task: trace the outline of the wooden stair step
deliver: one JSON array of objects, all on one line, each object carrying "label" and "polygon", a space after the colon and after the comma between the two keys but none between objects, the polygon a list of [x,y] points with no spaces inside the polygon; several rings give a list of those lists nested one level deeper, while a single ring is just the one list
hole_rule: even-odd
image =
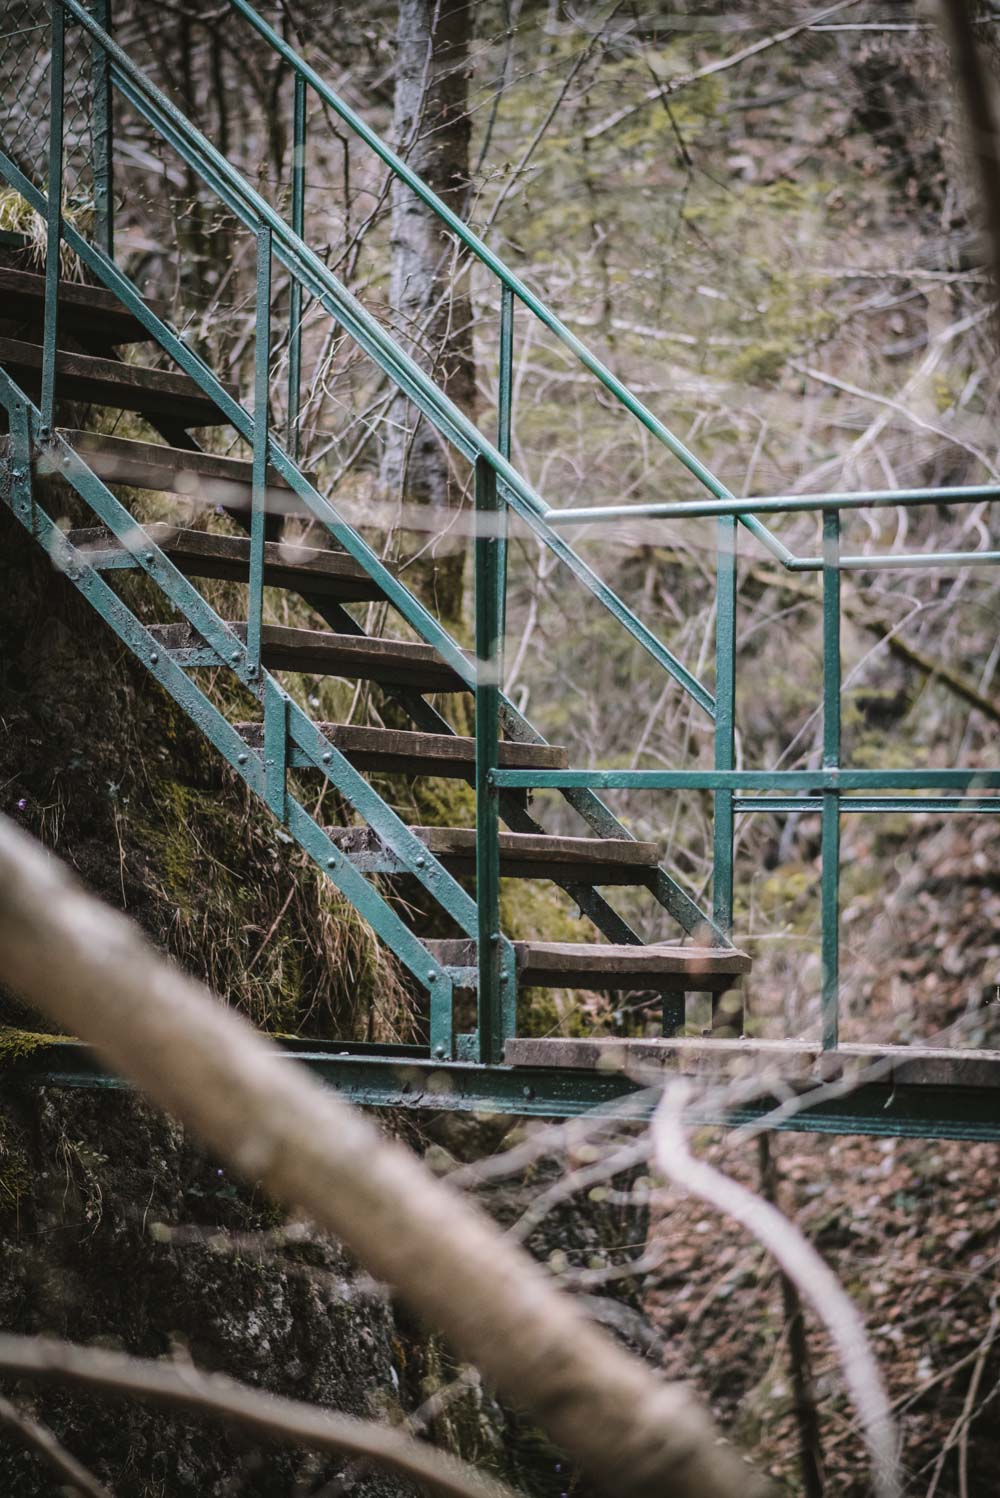
[{"label": "wooden stair step", "polygon": [[[504,877],[566,880],[584,877],[588,883],[641,883],[657,865],[659,853],[656,844],[631,840],[557,836],[500,832],[500,871]],[[470,875],[476,872],[476,829],[459,827],[415,826],[409,830],[454,874]],[[331,838],[367,872],[395,873],[401,865],[370,828],[327,829]]]},{"label": "wooden stair step", "polygon": [[[105,288],[60,281],[57,324],[61,329],[99,340],[101,344],[111,347],[121,344],[149,341],[151,336],[136,317],[126,309],[114,294]],[[0,319],[4,322],[41,328],[44,316],[45,274],[0,266]],[[147,306],[163,320],[167,315],[166,305],[147,298]]]},{"label": "wooden stair step", "polygon": [[[360,565],[344,552],[322,550],[278,542],[264,543],[264,583],[269,586],[292,589],[314,596],[352,602],[381,599],[382,592]],[[212,578],[247,583],[249,578],[250,538],[180,528],[164,522],[144,525],[144,532],[187,576]],[[132,565],[131,554],[110,532],[100,528],[70,532],[69,542],[89,555],[88,560],[98,569]]]},{"label": "wooden stair step", "polygon": [[680,1074],[736,1081],[773,1078],[784,1086],[812,1086],[843,1078],[869,1079],[889,1088],[906,1085],[1000,1088],[1000,1051],[959,1048],[857,1044],[846,1044],[825,1052],[818,1043],[793,1040],[737,1040],[692,1038],[654,1039],[514,1038],[505,1043],[505,1060],[508,1065],[553,1067],[583,1070],[619,1070],[640,1065],[661,1067]]},{"label": "wooden stair step", "polygon": [[[411,775],[425,775],[446,778],[469,778],[475,772],[475,741],[473,737],[322,722],[316,725],[326,738],[359,769]],[[563,769],[569,766],[569,752],[563,747],[501,742],[498,762],[505,768],[542,769]],[[259,723],[238,723],[236,727],[251,748],[263,748],[263,725]],[[300,751],[292,750],[291,762],[298,767],[311,764]]]},{"label": "wooden stair step", "polygon": [[[56,362],[56,401],[77,401],[136,411],[140,414],[165,418],[180,426],[193,427],[225,424],[226,419],[216,405],[204,395],[193,380],[181,372],[127,364],[116,359],[59,351]],[[0,336],[0,365],[31,395],[37,395],[40,385],[42,365],[42,349],[40,345]],[[238,387],[228,383],[223,386],[234,399],[238,398]]]},{"label": "wooden stair step", "polygon": [[[107,483],[192,498],[210,506],[221,505],[231,509],[249,508],[253,466],[250,460],[176,448],[147,442],[61,428],[58,434],[84,458],[90,468]],[[267,508],[270,512],[303,514],[303,507],[294,492],[274,470],[268,472]]]},{"label": "wooden stair step", "polygon": [[[379,685],[407,687],[422,692],[450,692],[467,690],[466,684],[437,654],[430,645],[368,636],[341,635],[331,632],[266,624],[262,630],[262,661],[268,669],[338,677],[351,680],[369,680]],[[167,652],[178,653],[183,665],[219,665],[218,657],[206,647],[198,634],[186,623],[152,626],[150,631]],[[246,623],[230,622],[228,627],[245,641]]]},{"label": "wooden stair step", "polygon": [[[735,948],[712,948],[689,945],[625,945],[515,941],[519,983],[526,986],[613,989],[644,989],[679,992],[720,992],[736,986],[740,976],[750,970],[751,958]],[[438,961],[449,967],[466,968],[476,966],[476,943],[463,938],[433,941],[427,944]]]}]

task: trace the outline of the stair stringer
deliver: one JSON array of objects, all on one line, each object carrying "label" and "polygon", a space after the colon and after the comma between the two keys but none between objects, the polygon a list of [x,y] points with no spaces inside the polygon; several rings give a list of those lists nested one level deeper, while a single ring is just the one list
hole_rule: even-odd
[{"label": "stair stringer", "polygon": [[[468,938],[476,938],[478,912],[475,902],[264,667],[256,680],[245,645],[79,455],[55,433],[42,438],[40,412],[7,374],[0,369],[0,402],[8,413],[10,429],[5,491],[0,498],[66,577],[258,797],[264,801],[300,847],[352,904],[431,997],[431,1051],[442,1059],[455,1056],[451,1000],[457,979],[466,990],[477,988],[476,972],[443,967],[372,883],[351,864],[287,786],[282,747],[279,791],[276,787],[273,740],[268,731],[268,716],[280,705],[283,746],[291,741],[379,836]],[[59,474],[129,551],[171,606],[183,614],[217,656],[219,666],[233,671],[243,687],[265,706],[265,745],[256,752],[87,560],[87,554],[72,545],[40,503],[33,485],[34,474]],[[512,1007],[515,993],[513,946],[504,937],[501,955]]]}]

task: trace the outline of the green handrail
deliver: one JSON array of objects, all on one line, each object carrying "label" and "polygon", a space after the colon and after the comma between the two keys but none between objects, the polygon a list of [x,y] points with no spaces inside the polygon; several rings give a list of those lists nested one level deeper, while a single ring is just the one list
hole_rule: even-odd
[{"label": "green handrail", "polygon": [[[734,498],[730,490],[628,388],[466,224],[443,201],[296,52],[246,0],[231,0],[232,5],[284,60],[376,155],[443,221],[465,247],[564,344],[601,384],[717,498]],[[784,561],[789,554],[781,541],[752,516],[740,516],[742,524],[777,558]]]},{"label": "green handrail", "polygon": [[255,234],[263,223],[271,230],[275,255],[301,284],[335,315],[350,335],[468,461],[484,456],[494,468],[505,499],[515,511],[662,668],[712,717],[715,705],[711,694],[575,551],[544,525],[549,506],[508,460],[410,358],[314,252],[148,78],[94,20],[78,0],[61,0],[62,4],[106,50],[111,60],[113,78],[119,89]]}]

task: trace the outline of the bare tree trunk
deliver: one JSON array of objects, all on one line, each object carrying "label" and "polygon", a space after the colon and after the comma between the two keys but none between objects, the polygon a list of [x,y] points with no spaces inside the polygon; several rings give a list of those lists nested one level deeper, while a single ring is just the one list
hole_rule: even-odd
[{"label": "bare tree trunk", "polygon": [[[801,1299],[797,1285],[780,1266],[778,1272],[788,1343],[788,1352],[794,1401],[794,1409],[799,1439],[800,1465],[804,1498],[823,1498],[825,1490],[822,1437]],[[762,1197],[774,1206],[778,1207],[778,1172],[770,1134],[759,1135],[758,1148]]]},{"label": "bare tree trunk", "polygon": [[[977,37],[975,23],[981,8],[970,0],[941,0],[940,6],[957,86],[964,110],[969,147],[978,177],[980,211],[988,234],[987,250],[996,292],[1000,292],[1000,114],[997,105],[996,48],[992,47],[991,68],[987,62],[987,53]],[[1000,338],[1000,313],[994,313],[993,325],[995,339]],[[990,35],[989,27],[980,28],[984,39]]]},{"label": "bare tree trunk", "polygon": [[[467,72],[472,10],[469,0],[399,0],[394,127],[397,146],[417,173],[451,207],[461,213],[468,184],[471,125],[467,110]],[[404,183],[394,182],[391,201],[392,262],[389,295],[395,331],[405,347],[467,415],[474,415],[475,389],[470,300],[466,273],[459,274],[455,242],[440,220]],[[391,408],[381,467],[382,482],[389,494],[446,510],[459,502],[463,475],[455,471],[453,455],[431,425],[401,396]],[[456,621],[462,613],[463,553],[444,541],[413,581],[443,619]]]}]

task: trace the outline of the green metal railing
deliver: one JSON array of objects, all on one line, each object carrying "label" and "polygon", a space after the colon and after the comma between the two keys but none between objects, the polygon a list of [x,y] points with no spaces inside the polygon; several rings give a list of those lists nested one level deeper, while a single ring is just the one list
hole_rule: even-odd
[{"label": "green metal railing", "polygon": [[[714,722],[714,774],[655,772],[558,772],[492,771],[487,781],[497,788],[611,789],[628,787],[710,789],[714,792],[713,919],[716,932],[727,936],[732,929],[734,901],[734,817],[739,811],[821,811],[822,1034],[824,1047],[836,1047],[839,1027],[839,930],[840,816],[842,812],[932,810],[924,797],[844,797],[848,784],[841,777],[841,719],[840,580],[842,571],[984,566],[1000,563],[1000,551],[899,554],[890,556],[844,555],[841,549],[841,511],[895,506],[948,505],[1000,498],[1000,485],[738,499],[576,336],[288,44],[246,0],[231,0],[232,5],[294,72],[297,111],[293,136],[296,162],[307,158],[306,114],[298,102],[306,84],[452,232],[459,243],[493,274],[500,287],[500,351],[498,375],[498,450],[510,457],[515,302],[531,312],[650,434],[663,443],[714,498],[707,501],[599,506],[560,510],[547,507],[532,527],[544,541],[572,526],[612,524],[618,521],[716,518],[717,528],[715,701],[709,701],[678,678]],[[740,796],[751,788],[772,792],[793,789],[795,772],[742,773],[735,770],[735,706],[737,635],[737,526],[744,527],[788,572],[820,572],[822,581],[823,778],[799,780],[807,795],[781,799]],[[864,772],[864,789],[963,787],[1000,788],[1000,772],[914,772],[906,779],[893,772]],[[769,530],[762,516],[818,511],[822,518],[822,546],[817,556],[797,556]],[[1000,799],[962,796],[935,799],[933,810],[1000,813]],[[500,493],[527,519],[501,478]]]},{"label": "green metal railing", "polygon": [[[519,799],[528,788],[556,788],[601,836],[630,836],[596,793],[603,789],[706,790],[714,801],[713,904],[711,920],[663,868],[649,882],[654,897],[689,931],[708,926],[720,943],[728,942],[734,918],[734,817],[745,811],[821,812],[822,1030],[825,1047],[838,1040],[840,816],[865,810],[1000,812],[1000,797],[967,794],[1000,789],[1000,770],[853,770],[841,766],[840,580],[845,569],[997,564],[1000,551],[872,557],[841,554],[840,515],[850,509],[996,499],[1000,486],[740,499],[735,497],[418,178],[244,0],[232,5],[284,60],[294,76],[291,223],[285,221],[140,71],[106,31],[107,13],[73,0],[54,0],[51,9],[51,94],[47,191],[2,152],[0,174],[47,220],[46,307],[40,404],[35,408],[6,375],[0,376],[0,397],[10,416],[14,461],[13,510],[314,859],[354,903],[429,993],[431,1054],[496,1064],[517,1020],[514,949],[499,927],[499,817],[520,831],[534,826]],[[477,893],[473,901],[265,670],[261,659],[266,489],[269,468],[285,480],[307,513],[377,581],[393,607],[474,692],[476,712]],[[192,377],[253,451],[247,640],[240,640],[55,431],[60,253],[63,243],[126,305],[179,367]],[[475,485],[475,659],[470,659],[446,630],[387,569],[337,506],[317,490],[298,466],[303,297],[332,317],[473,469]],[[303,240],[308,90],[314,91],[444,223],[497,280],[499,293],[499,373],[496,442],[486,438],[397,344]],[[715,725],[712,770],[500,770],[499,735],[538,743],[537,732],[502,691],[508,516],[520,519]],[[253,409],[234,401],[205,362],[149,308],[113,258],[112,89],[128,102],[255,238],[257,254]],[[551,509],[511,462],[513,356],[516,306],[527,309],[574,354],[601,385],[709,491],[711,499],[686,503]],[[818,771],[737,770],[735,731],[739,527],[754,537],[789,571],[816,571],[821,576],[823,621],[823,767]],[[717,587],[715,683],[711,693],[601,579],[564,537],[569,528],[638,518],[661,522],[711,517],[716,523]],[[305,763],[323,773],[479,949],[475,975],[437,964],[376,888],[344,858],[290,790],[286,771],[291,763]],[[181,656],[170,657],[46,516],[30,486],[31,463],[41,449],[206,642]],[[108,205],[91,240],[63,216],[63,111],[65,23],[87,35],[105,91],[94,89],[95,194]],[[263,705],[264,749],[251,752],[187,671],[223,662]],[[290,275],[288,426],[282,443],[268,418],[272,267],[277,263]],[[785,513],[819,512],[823,536],[818,556],[796,556],[759,517]],[[582,909],[612,941],[638,942],[637,934],[594,888],[570,886]],[[470,1038],[454,1034],[453,995],[457,985],[478,990],[477,1031]],[[411,704],[422,725],[452,731],[427,703]],[[935,797],[872,794],[918,790],[945,792]],[[359,628],[342,610],[339,627]]]}]

